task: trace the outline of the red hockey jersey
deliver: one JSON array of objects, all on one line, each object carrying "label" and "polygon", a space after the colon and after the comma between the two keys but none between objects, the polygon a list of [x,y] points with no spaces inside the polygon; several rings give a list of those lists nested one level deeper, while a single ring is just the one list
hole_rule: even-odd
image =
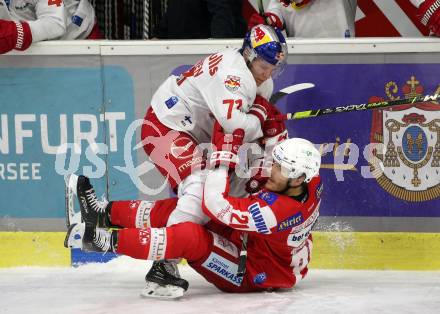
[{"label": "red hockey jersey", "polygon": [[222,234],[239,247],[241,243],[241,233],[248,232],[247,253],[247,272],[261,288],[270,288],[275,287],[288,288],[293,286],[306,275],[308,270],[307,266],[310,260],[312,248],[312,240],[311,231],[318,218],[322,189],[322,184],[319,176],[314,178],[307,184],[308,196],[303,202],[298,201],[291,197],[264,190],[257,194],[247,198],[235,198],[228,195],[229,188],[228,169],[221,168],[209,173],[205,184],[203,202],[203,210],[213,220],[234,229],[231,233]]}]

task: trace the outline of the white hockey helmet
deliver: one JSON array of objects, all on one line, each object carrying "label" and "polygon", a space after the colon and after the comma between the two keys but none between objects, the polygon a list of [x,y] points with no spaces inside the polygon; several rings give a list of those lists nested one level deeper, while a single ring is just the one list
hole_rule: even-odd
[{"label": "white hockey helmet", "polygon": [[321,155],[319,152],[310,141],[300,138],[290,138],[292,139],[287,139],[275,146],[272,152],[273,160],[280,165],[283,173],[289,178],[295,179],[304,174],[306,183],[310,182],[312,178],[318,175],[321,163]]}]

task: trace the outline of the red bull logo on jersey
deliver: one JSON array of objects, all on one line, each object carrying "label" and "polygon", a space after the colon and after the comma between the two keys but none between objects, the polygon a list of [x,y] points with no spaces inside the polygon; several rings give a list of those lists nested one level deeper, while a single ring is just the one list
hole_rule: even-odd
[{"label": "red bull logo on jersey", "polygon": [[228,74],[225,80],[224,79],[225,88],[231,92],[235,92],[239,89],[241,85],[240,82],[241,78],[237,76],[229,75]]}]

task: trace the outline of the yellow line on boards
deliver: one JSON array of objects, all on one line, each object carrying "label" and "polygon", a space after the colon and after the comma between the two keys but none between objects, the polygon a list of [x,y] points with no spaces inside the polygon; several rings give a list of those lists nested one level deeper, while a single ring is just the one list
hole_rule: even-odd
[{"label": "yellow line on boards", "polygon": [[[405,270],[440,270],[440,233],[374,232],[313,232],[313,245],[312,260],[310,268],[328,269]],[[63,244],[65,232],[0,232],[0,267],[39,266],[70,266],[71,262],[70,250],[64,248]]]},{"label": "yellow line on boards", "polygon": [[64,232],[0,232],[0,267],[36,266],[71,266],[71,259],[70,250],[66,249],[63,245],[65,234]]},{"label": "yellow line on boards", "polygon": [[440,233],[416,233],[394,232],[313,232],[314,246],[312,256],[312,260],[310,268],[331,269],[345,269],[410,270],[440,270]]}]

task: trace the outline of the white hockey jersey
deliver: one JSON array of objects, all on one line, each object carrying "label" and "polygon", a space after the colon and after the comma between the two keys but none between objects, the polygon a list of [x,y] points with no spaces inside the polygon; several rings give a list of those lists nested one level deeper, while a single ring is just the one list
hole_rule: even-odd
[{"label": "white hockey jersey", "polygon": [[163,124],[172,129],[188,133],[199,143],[210,143],[213,127],[215,120],[219,121],[226,133],[230,133],[237,128],[243,128],[245,132],[245,142],[250,142],[263,136],[259,120],[256,116],[247,114],[254,101],[257,93],[268,99],[273,91],[273,81],[270,79],[261,84],[258,89],[255,81],[243,58],[238,49],[229,49],[222,52],[211,55],[195,64],[192,68],[178,77],[173,75],[167,78],[152,97],[151,105],[158,118]]},{"label": "white hockey jersey", "polygon": [[278,0],[271,0],[264,12],[269,12],[278,16],[285,25],[286,31],[288,37],[306,38],[319,38],[332,37],[336,38],[347,37],[354,37],[355,31],[354,26],[357,2],[356,0],[313,0],[307,5],[300,9],[296,9],[291,6],[285,6]]},{"label": "white hockey jersey", "polygon": [[25,21],[29,24],[32,34],[32,42],[36,42],[53,39],[62,39],[66,40],[73,39],[84,39],[89,35],[95,24],[95,12],[93,7],[88,0],[0,0],[0,19],[21,21]]}]

